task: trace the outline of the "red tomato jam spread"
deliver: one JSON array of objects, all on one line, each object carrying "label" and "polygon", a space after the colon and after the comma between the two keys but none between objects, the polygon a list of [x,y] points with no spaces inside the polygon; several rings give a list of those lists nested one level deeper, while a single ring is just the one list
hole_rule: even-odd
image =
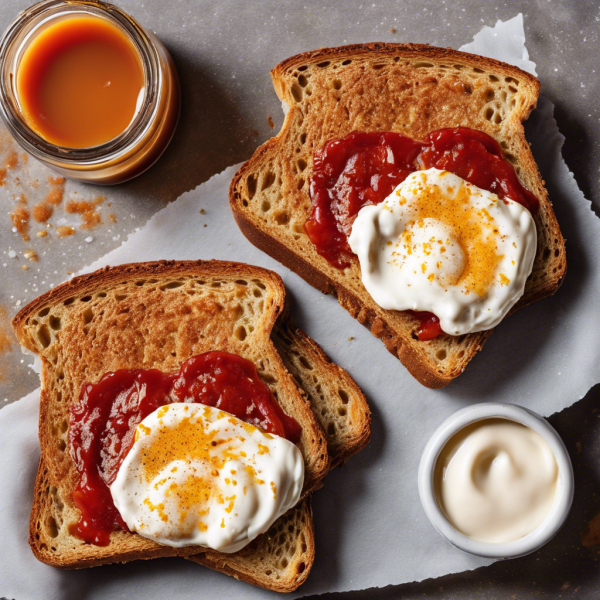
[{"label": "red tomato jam spread", "polygon": [[133,444],[136,427],[143,419],[161,406],[175,402],[200,403],[221,409],[267,432],[284,437],[295,444],[300,440],[301,426],[280,408],[266,384],[262,382],[253,363],[236,355],[218,351],[212,351],[190,358],[182,364],[179,372],[170,375],[156,369],[121,370],[105,374],[96,384],[83,384],[79,401],[71,407],[69,436],[71,456],[80,475],[80,480],[72,495],[75,506],[81,511],[81,518],[71,533],[87,542],[98,545],[108,545],[110,533],[115,530],[128,530],[113,502],[109,487],[116,477],[120,466]]},{"label": "red tomato jam spread", "polygon": [[[342,139],[329,140],[322,149],[315,152],[310,188],[312,211],[305,224],[305,230],[319,253],[334,266],[341,269],[350,265],[353,255],[348,242],[354,220],[362,207],[382,202],[413,171],[434,168],[451,172],[479,187],[522,204],[534,215],[539,205],[537,198],[520,183],[512,165],[503,158],[500,146],[492,137],[480,131],[464,127],[433,131],[421,142],[398,133],[388,132],[354,132]],[[413,313],[421,322],[420,339],[432,339],[443,332],[430,313]]]},{"label": "red tomato jam spread", "polygon": [[418,338],[422,341],[428,341],[434,339],[445,332],[441,329],[439,318],[433,313],[425,311],[414,311],[412,309],[409,313],[419,321]]}]

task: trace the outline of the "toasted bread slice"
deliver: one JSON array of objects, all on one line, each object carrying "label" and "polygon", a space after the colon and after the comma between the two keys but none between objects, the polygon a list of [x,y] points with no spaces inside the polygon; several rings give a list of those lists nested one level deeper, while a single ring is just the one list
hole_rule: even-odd
[{"label": "toasted bread slice", "polygon": [[[237,263],[199,262],[148,263],[107,269],[75,279],[38,298],[19,313],[12,322],[20,342],[43,358],[42,393],[40,412],[40,435],[41,453],[30,526],[30,542],[35,555],[43,561],[58,567],[74,568],[162,556],[206,553],[206,548],[192,547],[178,550],[152,542],[132,533],[114,532],[108,547],[86,545],[68,532],[80,515],[73,505],[70,493],[79,479],[68,452],[68,418],[70,402],[77,401],[82,381],[96,381],[105,372],[122,368],[157,368],[174,371],[187,357],[211,349],[229,350],[253,360],[285,411],[303,424],[303,434],[300,444],[306,463],[305,493],[318,487],[329,465],[324,437],[300,388],[286,370],[268,335],[284,305],[285,290],[279,277],[270,271]],[[314,550],[310,505],[308,499],[280,519],[274,526],[293,532],[285,546],[289,564],[270,579],[244,569],[237,577],[256,583],[262,576],[267,587],[289,589],[302,583],[312,566]],[[369,430],[368,409],[363,395],[346,373],[341,379],[336,369],[321,367],[320,376],[340,380],[339,386],[366,417],[356,428]],[[274,543],[268,535],[253,543],[260,558],[250,556],[246,561],[281,562],[282,558],[268,555]],[[210,561],[233,573],[241,559],[210,551]],[[244,557],[253,554],[246,549]]]},{"label": "toasted bread slice", "polygon": [[[331,467],[344,462],[363,448],[370,440],[370,413],[365,397],[348,373],[330,361],[317,344],[287,318],[281,318],[274,328],[272,338],[284,362],[308,398],[311,407],[326,437]],[[303,504],[290,511],[275,523],[268,533],[261,536],[246,548],[233,555],[225,555],[211,550],[186,558],[210,568],[262,587],[281,592],[293,591],[305,580],[312,564],[311,558],[314,554],[312,520],[306,515],[311,507],[306,499]]]},{"label": "toasted bread slice", "polygon": [[280,99],[290,108],[280,133],[260,147],[232,179],[229,197],[234,216],[246,238],[322,291],[337,296],[340,304],[384,342],[388,350],[399,358],[414,377],[427,387],[441,388],[460,375],[491,333],[487,331],[456,337],[444,335],[426,343],[417,339],[418,321],[407,312],[385,310],[378,306],[364,288],[357,259],[347,268],[340,271],[319,255],[303,229],[311,210],[308,181],[312,171],[313,153],[332,138],[341,138],[353,131],[395,131],[422,140],[429,132],[446,127],[465,126],[486,132],[498,141],[506,159],[513,164],[521,182],[539,198],[541,208],[535,217],[538,234],[538,249],[532,273],[516,309],[556,292],[566,272],[564,241],[521,125],[536,105],[540,84],[534,77],[513,66],[471,54],[428,46],[374,43],[322,49],[288,58],[272,70],[273,85]]},{"label": "toasted bread slice", "polygon": [[61,509],[55,518],[58,533],[49,547],[43,548],[35,537],[42,513],[47,513],[45,489],[36,489],[32,516],[34,551],[41,560],[53,565],[74,568],[144,557],[197,553],[201,548],[174,549],[122,531],[112,532],[109,546],[87,545],[69,534],[69,526],[78,519],[79,513],[72,503],[70,494],[79,479],[68,449],[69,406],[78,400],[83,382],[97,382],[105,373],[120,369],[153,368],[174,372],[188,357],[214,349],[232,352],[252,361],[286,413],[296,419],[303,428],[299,445],[305,461],[305,494],[318,487],[329,466],[325,438],[306,400],[284,365],[270,338],[271,330],[284,306],[285,290],[279,275],[263,269],[240,264],[212,262],[149,263],[121,266],[76,278],[39,297],[18,313],[13,322],[16,334],[22,345],[41,356],[43,363],[40,420],[41,461],[47,471],[47,484],[57,489],[53,507]]}]

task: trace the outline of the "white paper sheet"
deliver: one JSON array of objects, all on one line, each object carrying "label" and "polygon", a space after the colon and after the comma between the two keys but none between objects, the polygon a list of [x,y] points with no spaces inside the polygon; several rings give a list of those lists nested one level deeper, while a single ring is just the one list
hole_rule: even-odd
[{"label": "white paper sheet", "polygon": [[473,42],[461,46],[459,50],[500,60],[514,65],[532,74],[537,76],[535,63],[529,60],[529,55],[526,47],[523,20],[523,16],[520,12],[516,17],[504,22],[498,20],[493,28],[485,26],[474,37]]},{"label": "white paper sheet", "polygon": [[[89,267],[152,259],[219,259],[240,260],[276,270],[282,276],[291,299],[294,319],[320,343],[329,356],[349,371],[367,395],[373,414],[373,437],[370,445],[343,468],[334,470],[314,497],[317,559],[308,581],[293,597],[317,593],[369,588],[420,580],[478,567],[491,562],[464,554],[444,542],[429,523],[418,501],[417,471],[420,454],[429,436],[446,417],[467,404],[486,400],[519,403],[547,416],[579,400],[600,378],[600,311],[596,310],[600,289],[600,272],[592,266],[600,251],[600,224],[559,154],[563,139],[553,118],[551,103],[542,98],[527,132],[568,244],[569,273],[559,293],[513,315],[501,325],[463,375],[444,390],[431,391],[418,384],[380,342],[339,307],[334,298],[324,296],[246,241],[233,221],[227,199],[227,187],[236,167],[231,167],[155,215],[144,228],[130,236],[126,243]],[[179,559],[166,559],[64,573],[36,562],[27,545],[28,514],[38,452],[36,393],[0,411],[0,479],[3,483],[0,506],[3,523],[3,542],[0,546],[0,593],[21,600],[171,598],[176,590],[177,598],[261,598],[273,595]],[[518,18],[488,30],[510,41],[500,58],[513,63],[526,58],[522,20]],[[496,37],[478,34],[475,48],[480,54],[497,48]]]}]

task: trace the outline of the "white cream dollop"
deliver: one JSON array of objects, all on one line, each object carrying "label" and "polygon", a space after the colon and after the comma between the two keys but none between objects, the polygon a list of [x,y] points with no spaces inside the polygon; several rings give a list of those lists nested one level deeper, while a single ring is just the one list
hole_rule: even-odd
[{"label": "white cream dollop", "polygon": [[266,532],[276,520],[299,501],[304,480],[304,463],[300,450],[286,439],[266,433],[221,410],[199,404],[175,403],[158,408],[137,426],[134,444],[124,460],[110,489],[116,507],[130,530],[159,543],[177,547],[199,545],[227,553],[237,552],[260,534]]},{"label": "white cream dollop", "polygon": [[474,540],[490,543],[505,543],[519,539],[535,530],[547,516],[554,502],[558,473],[557,462],[547,442],[536,432],[524,425],[505,419],[486,419],[466,427],[450,439],[437,459],[434,478],[438,504],[452,524],[461,532]]},{"label": "white cream dollop", "polygon": [[442,330],[450,335],[459,335],[493,328],[503,319],[523,294],[526,281],[532,269],[537,247],[537,237],[535,223],[529,211],[518,203],[508,199],[500,200],[497,195],[482,189],[449,172],[433,168],[412,173],[380,204],[363,207],[354,222],[349,240],[350,247],[359,259],[363,284],[376,303],[384,309],[428,311],[439,317]]}]

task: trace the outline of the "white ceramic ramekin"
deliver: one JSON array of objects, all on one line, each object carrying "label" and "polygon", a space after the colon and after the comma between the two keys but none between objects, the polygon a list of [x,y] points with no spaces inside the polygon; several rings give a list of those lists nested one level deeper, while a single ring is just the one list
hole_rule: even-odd
[{"label": "white ceramic ramekin", "polygon": [[[425,447],[420,463],[418,477],[419,494],[424,510],[436,530],[454,546],[473,555],[497,559],[514,558],[528,554],[538,549],[548,542],[559,530],[567,518],[573,500],[574,486],[574,479],[571,460],[562,440],[552,426],[544,418],[529,410],[518,406],[496,403],[483,403],[470,406],[459,411],[446,420],[435,432]],[[435,494],[434,481],[434,472],[437,459],[446,443],[459,431],[469,424],[488,418],[503,418],[517,422],[531,428],[544,438],[554,454],[558,467],[558,478],[554,503],[546,518],[538,528],[522,538],[508,543],[487,543],[473,540],[460,532],[450,523],[438,505]]]}]

